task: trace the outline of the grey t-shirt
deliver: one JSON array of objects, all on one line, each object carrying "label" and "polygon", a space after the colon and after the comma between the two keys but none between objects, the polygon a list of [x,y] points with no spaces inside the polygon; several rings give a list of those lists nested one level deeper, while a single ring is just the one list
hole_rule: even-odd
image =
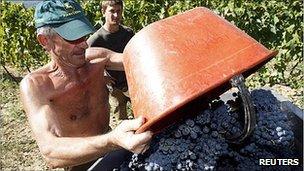
[{"label": "grey t-shirt", "polygon": [[[111,50],[117,52],[122,53],[125,47],[128,42],[134,35],[132,29],[122,25],[120,25],[118,31],[114,33],[111,33],[106,30],[102,27],[91,36],[90,37],[87,41],[89,46],[92,47],[103,47]],[[127,88],[127,84],[126,77],[124,71],[121,71],[107,70],[108,74],[113,78],[115,79],[115,83],[114,87],[119,89],[123,89]]]}]

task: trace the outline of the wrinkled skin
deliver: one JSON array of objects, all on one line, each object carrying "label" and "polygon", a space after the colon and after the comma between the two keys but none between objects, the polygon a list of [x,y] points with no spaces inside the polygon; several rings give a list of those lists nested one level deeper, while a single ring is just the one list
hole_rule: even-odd
[{"label": "wrinkled skin", "polygon": [[138,153],[145,151],[152,136],[152,132],[147,132],[140,134],[134,134],[135,130],[139,128],[144,122],[144,118],[139,118],[122,122],[115,130],[109,132],[109,114],[108,95],[103,74],[105,68],[109,68],[123,70],[122,59],[122,55],[103,48],[89,48],[84,38],[73,41],[69,41],[65,40],[57,34],[50,36],[42,35],[38,35],[38,41],[48,53],[51,58],[51,62],[45,66],[27,75],[22,81],[20,86],[22,103],[27,115],[28,119],[41,153],[51,168],[71,166],[82,164],[102,156],[107,153],[117,149],[124,148],[133,152]]}]

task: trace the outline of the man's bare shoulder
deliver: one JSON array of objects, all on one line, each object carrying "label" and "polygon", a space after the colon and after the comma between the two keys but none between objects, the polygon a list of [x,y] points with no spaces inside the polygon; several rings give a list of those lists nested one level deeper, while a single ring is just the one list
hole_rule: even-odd
[{"label": "man's bare shoulder", "polygon": [[42,92],[49,88],[52,84],[51,80],[49,77],[49,66],[47,65],[43,67],[36,70],[31,73],[27,74],[22,80],[20,84],[20,86],[21,92],[38,91]]}]

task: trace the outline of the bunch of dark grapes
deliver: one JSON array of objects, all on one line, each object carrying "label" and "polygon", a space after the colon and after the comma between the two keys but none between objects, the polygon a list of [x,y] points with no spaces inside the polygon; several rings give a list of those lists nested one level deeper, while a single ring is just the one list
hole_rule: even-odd
[{"label": "bunch of dark grapes", "polygon": [[[287,114],[281,111],[277,99],[272,95],[270,91],[262,90],[254,90],[251,94],[257,113],[257,126],[250,137],[240,144],[233,144],[228,141],[227,137],[240,134],[243,128],[243,118],[244,114],[238,97],[234,100],[229,100],[226,104],[220,100],[216,100],[211,103],[208,108],[201,111],[194,117],[186,119],[178,124],[172,125],[161,133],[155,136],[150,145],[150,149],[143,154],[134,154],[131,159],[121,166],[121,169],[138,170],[159,171],[166,170],[225,170],[229,169],[248,170],[262,170],[266,168],[259,166],[259,159],[268,158],[289,158],[295,154],[293,149],[294,135],[288,122]],[[271,167],[267,169],[271,171]]]}]

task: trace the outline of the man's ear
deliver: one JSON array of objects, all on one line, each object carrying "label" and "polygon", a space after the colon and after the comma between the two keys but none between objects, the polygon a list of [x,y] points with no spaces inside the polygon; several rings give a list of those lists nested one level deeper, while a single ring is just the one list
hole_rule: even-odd
[{"label": "man's ear", "polygon": [[47,36],[39,34],[37,37],[37,39],[40,45],[47,51],[51,50],[49,48],[49,40]]},{"label": "man's ear", "polygon": [[105,16],[105,12],[107,7],[102,7],[101,5],[101,9],[100,7],[101,11],[102,14],[104,18]]}]

